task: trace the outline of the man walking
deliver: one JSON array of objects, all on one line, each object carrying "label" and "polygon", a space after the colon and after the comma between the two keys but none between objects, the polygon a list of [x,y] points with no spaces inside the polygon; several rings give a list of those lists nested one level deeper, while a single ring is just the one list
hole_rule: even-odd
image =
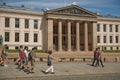
[{"label": "man walking", "polygon": [[[94,60],[93,58],[92,66],[94,66],[94,63],[97,62],[99,54],[98,49],[97,47],[94,52]],[[99,66],[99,63],[98,64]]]}]

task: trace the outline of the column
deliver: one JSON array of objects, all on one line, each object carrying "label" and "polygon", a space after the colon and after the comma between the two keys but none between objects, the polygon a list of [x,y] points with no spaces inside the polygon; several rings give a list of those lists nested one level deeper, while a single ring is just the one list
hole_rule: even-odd
[{"label": "column", "polygon": [[[92,40],[92,46],[93,44],[92,48],[93,52],[96,48],[97,46],[97,30],[96,32],[97,28],[97,22],[93,22],[92,25],[92,30],[93,28],[92,32],[93,30],[92,34],[93,32],[92,37],[93,35]],[[101,36],[100,37],[101,39]]]},{"label": "column", "polygon": [[67,22],[68,26],[67,25],[68,29],[68,41],[67,48],[68,46],[68,51],[71,51],[71,20],[68,20],[68,24]]},{"label": "column", "polygon": [[62,51],[62,20],[61,19],[57,20],[59,21],[58,24],[58,50],[61,51]]},{"label": "column", "polygon": [[[19,33],[20,38],[19,36],[21,45],[25,45],[25,42],[24,39],[25,41],[24,32],[25,34],[24,30],[25,26],[24,28],[25,22],[24,24],[24,19],[20,19],[20,35]],[[31,22],[30,21],[30,23],[31,23]]]},{"label": "column", "polygon": [[47,38],[48,42],[47,40],[48,46],[48,50],[52,50],[53,52],[53,19],[48,19],[48,24],[47,22],[48,26],[47,24],[47,32],[48,30],[47,34],[48,32],[47,36],[48,40]]},{"label": "column", "polygon": [[86,52],[87,50],[88,52],[88,23],[86,22],[84,22],[85,32],[84,30],[85,34],[84,32],[85,36],[85,47],[84,47]]},{"label": "column", "polygon": [[79,35],[80,37],[79,26],[79,21],[76,21],[76,47],[77,51],[80,51],[80,38]]}]

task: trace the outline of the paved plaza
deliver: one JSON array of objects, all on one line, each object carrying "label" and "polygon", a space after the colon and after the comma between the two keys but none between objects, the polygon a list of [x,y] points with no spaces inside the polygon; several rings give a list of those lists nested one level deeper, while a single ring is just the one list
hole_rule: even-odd
[{"label": "paved plaza", "polygon": [[[104,63],[105,65],[105,67],[101,68],[103,67],[95,67],[91,66],[91,65],[88,61],[87,63],[73,62],[74,63],[66,62],[62,62],[56,63],[54,64],[55,74],[45,74],[41,71],[47,69],[47,66],[45,62],[43,63],[37,63],[35,67],[35,72],[36,73],[28,74],[25,72],[21,70],[21,72],[18,68],[17,70],[17,65],[11,64],[10,63],[8,67],[6,67],[0,66],[0,80],[57,80],[55,79],[62,80],[60,79],[65,80],[77,80],[81,79],[86,80],[91,80],[96,78],[98,80],[102,80],[100,79],[106,80],[108,76],[109,80],[119,80],[120,78],[120,63]],[[111,77],[113,78],[110,78]]]}]

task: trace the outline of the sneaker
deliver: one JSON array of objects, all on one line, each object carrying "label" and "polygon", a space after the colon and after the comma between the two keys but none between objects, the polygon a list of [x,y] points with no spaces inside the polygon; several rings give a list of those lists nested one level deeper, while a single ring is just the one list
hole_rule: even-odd
[{"label": "sneaker", "polygon": [[44,74],[48,74],[50,72],[44,72]]},{"label": "sneaker", "polygon": [[51,72],[51,74],[55,74],[55,72]]},{"label": "sneaker", "polygon": [[8,67],[9,66],[5,64],[4,67]]}]

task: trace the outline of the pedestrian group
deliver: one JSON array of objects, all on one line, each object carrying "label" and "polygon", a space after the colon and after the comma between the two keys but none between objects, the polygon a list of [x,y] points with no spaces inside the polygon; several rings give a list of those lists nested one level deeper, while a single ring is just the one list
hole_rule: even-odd
[{"label": "pedestrian group", "polygon": [[[17,66],[17,70],[18,69],[21,71],[22,70],[28,73],[29,74],[30,73],[34,73],[35,63],[36,54],[35,53],[36,48],[32,48],[32,50],[30,51],[28,51],[28,47],[26,46],[23,47],[21,44],[18,51],[19,51],[19,55],[18,53],[19,58],[16,60],[15,59],[15,64],[19,65]],[[53,60],[52,54],[52,50],[49,50],[48,52],[48,56],[47,61],[48,69],[47,69],[44,71],[42,71],[43,73],[48,74],[49,73],[54,74],[55,73],[54,70],[53,64],[52,60]],[[7,46],[8,45],[4,45],[0,55],[0,65],[6,67],[8,67],[8,65],[7,65],[9,62],[7,58],[8,54],[7,50],[6,52]],[[96,50],[94,52],[94,58],[93,59],[92,66],[96,67],[99,66],[99,62],[100,62],[102,67],[104,67],[103,63],[101,59],[102,55],[101,57],[101,53],[99,49],[100,48],[96,48]],[[30,64],[30,66],[27,65]]]}]

